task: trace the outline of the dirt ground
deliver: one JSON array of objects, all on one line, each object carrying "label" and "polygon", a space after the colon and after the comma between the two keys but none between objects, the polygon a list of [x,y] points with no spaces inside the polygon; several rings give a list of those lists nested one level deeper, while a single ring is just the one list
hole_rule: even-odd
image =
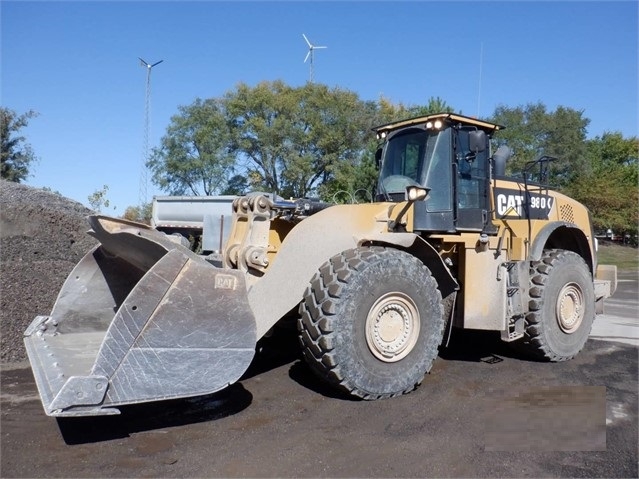
[{"label": "dirt ground", "polygon": [[[368,402],[345,399],[318,382],[301,359],[292,332],[284,330],[264,343],[250,368],[240,381],[217,395],[124,407],[120,416],[56,420],[44,414],[22,343],[23,332],[36,315],[49,313],[64,279],[86,251],[96,243],[85,234],[88,209],[56,194],[0,181],[0,477],[638,477],[638,347],[616,342],[591,340],[574,360],[556,364],[527,361],[517,356],[492,333],[455,332],[449,348],[442,350],[429,376],[417,391],[397,399]],[[633,284],[622,283],[633,306],[619,304],[616,314],[624,318],[628,309],[636,316],[636,277]]]},{"label": "dirt ground", "polygon": [[637,347],[592,340],[575,360],[557,364],[530,362],[512,356],[493,335],[464,334],[436,361],[432,372],[417,391],[400,398],[370,402],[349,400],[335,395],[316,379],[304,363],[283,344],[274,344],[263,350],[242,380],[217,395],[124,408],[120,416],[57,420],[44,415],[30,371],[25,365],[1,371],[1,477],[520,477],[637,477]]}]

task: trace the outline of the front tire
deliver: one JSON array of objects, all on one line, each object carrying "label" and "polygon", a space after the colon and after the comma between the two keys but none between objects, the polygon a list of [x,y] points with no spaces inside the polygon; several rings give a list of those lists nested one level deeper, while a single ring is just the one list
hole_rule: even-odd
[{"label": "front tire", "polygon": [[387,398],[410,392],[418,386],[431,367],[442,339],[444,322],[441,295],[429,270],[418,259],[403,251],[380,247],[362,247],[346,251],[329,259],[313,277],[300,307],[299,333],[305,359],[315,373],[342,391],[363,399]]},{"label": "front tire", "polygon": [[582,350],[589,336],[595,316],[595,305],[593,281],[588,267],[582,258],[573,251],[556,250],[545,250],[540,261],[531,263],[531,274],[529,312],[526,316],[525,337],[519,345],[527,353],[537,358],[555,362],[569,360]]}]

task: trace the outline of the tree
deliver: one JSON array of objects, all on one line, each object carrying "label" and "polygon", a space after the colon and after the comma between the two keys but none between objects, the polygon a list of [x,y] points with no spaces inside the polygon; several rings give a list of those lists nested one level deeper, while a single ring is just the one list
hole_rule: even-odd
[{"label": "tree", "polygon": [[332,168],[333,173],[331,178],[319,186],[318,191],[323,199],[333,202],[340,203],[350,203],[369,202],[373,200],[375,195],[375,188],[378,174],[376,166],[374,162],[374,152],[367,151],[363,156],[354,161],[349,161],[341,162]]},{"label": "tree", "polygon": [[235,91],[227,93],[224,99],[234,138],[234,149],[246,172],[252,189],[262,189],[285,196],[302,197],[317,193],[319,186],[329,181],[333,176],[338,164],[342,162],[355,162],[362,154],[372,125],[370,112],[375,112],[372,104],[361,101],[355,93],[337,88],[331,89],[324,85],[307,83],[304,87],[293,88],[280,81],[259,83],[255,88],[240,83]]},{"label": "tree", "polygon": [[370,128],[395,121],[414,117],[446,112],[451,112],[455,110],[439,97],[431,97],[425,105],[418,105],[406,106],[402,103],[396,104],[381,96],[376,104],[369,104],[365,112],[370,119],[369,123],[370,127],[366,134],[366,146],[362,153],[351,161],[342,161],[333,166],[333,176],[322,184],[319,189],[322,197],[331,201],[340,202],[365,202],[374,200],[378,174],[375,162],[375,153],[381,142],[371,133]]},{"label": "tree", "polygon": [[152,203],[146,203],[140,206],[128,206],[125,210],[122,216],[126,220],[138,222],[146,224],[150,224],[151,219],[152,215]]},{"label": "tree", "polygon": [[591,212],[595,230],[600,231],[611,229],[618,233],[628,233],[634,236],[638,233],[639,201],[639,141],[638,137],[624,138],[620,132],[607,132],[600,136],[586,142],[588,167],[580,170],[572,183],[568,185],[565,191],[568,195],[583,203]]},{"label": "tree", "polygon": [[235,91],[228,91],[224,97],[228,121],[232,124],[233,147],[241,167],[246,173],[251,189],[265,190],[269,192],[279,193],[282,155],[286,146],[286,141],[291,129],[290,122],[295,110],[295,100],[292,96],[292,89],[280,81],[275,82],[262,82],[254,88],[240,82]]},{"label": "tree", "polygon": [[147,164],[152,173],[152,181],[163,190],[173,195],[191,194],[196,195],[212,195],[218,193],[226,187],[229,176],[233,173],[235,160],[231,148],[232,144],[229,127],[226,121],[224,105],[217,99],[202,100],[198,98],[190,106],[179,106],[179,113],[173,117],[159,148],[154,148]]},{"label": "tree", "polygon": [[439,96],[435,97],[430,97],[425,105],[405,105],[401,102],[396,104],[382,96],[378,99],[377,108],[377,114],[378,122],[375,124],[378,125],[415,117],[423,116],[440,113],[454,112],[456,110]]},{"label": "tree", "polygon": [[496,146],[505,144],[514,150],[514,157],[507,166],[508,172],[513,175],[523,172],[527,164],[545,155],[558,158],[551,166],[548,182],[559,189],[572,181],[576,172],[587,167],[586,152],[586,129],[590,120],[583,117],[583,112],[566,107],[560,106],[553,112],[548,112],[544,104],[537,103],[516,107],[498,106],[493,114],[492,121],[507,127],[498,134],[495,140]]},{"label": "tree", "polygon": [[42,187],[42,190],[47,192],[52,193],[59,196],[63,196],[58,190],[54,190],[50,187],[44,186],[46,187]]},{"label": "tree", "polygon": [[233,176],[228,180],[226,188],[220,193],[223,195],[238,195],[238,196],[246,194],[249,188],[249,183],[247,177],[238,174]]},{"label": "tree", "polygon": [[110,204],[110,200],[106,197],[109,188],[108,185],[104,185],[101,189],[96,190],[95,192],[88,196],[88,201],[90,206],[93,210],[97,212],[101,212],[102,208],[108,208]]},{"label": "tree", "polygon": [[21,115],[10,109],[4,107],[0,107],[0,134],[1,156],[0,178],[19,183],[24,180],[29,176],[29,171],[31,166],[37,159],[32,149],[30,144],[26,142],[26,138],[18,133],[28,126],[29,120],[37,116],[37,113],[31,110]]},{"label": "tree", "polygon": [[454,109],[444,100],[438,96],[436,97],[430,97],[426,105],[413,106],[409,108],[410,115],[415,117],[420,116],[424,116],[439,113],[443,113],[454,112]]},{"label": "tree", "polygon": [[375,123],[376,104],[369,102],[364,102],[353,92],[337,89],[330,89],[323,85],[309,83],[298,91],[300,108],[298,120],[299,158],[307,156],[309,160],[305,170],[287,169],[283,177],[288,184],[294,186],[292,192],[304,190],[321,194],[326,200],[332,200],[327,195],[333,183],[339,183],[340,177],[347,179],[350,184],[348,189],[351,194],[360,189],[367,189],[366,165],[372,162],[372,157],[367,157],[367,144],[374,136],[371,130]]},{"label": "tree", "polygon": [[148,165],[152,170],[154,183],[172,194],[214,194],[243,194],[247,191],[261,190],[287,197],[319,196],[328,201],[367,201],[373,199],[377,175],[374,157],[379,143],[372,131],[372,127],[394,120],[452,109],[439,97],[429,99],[428,104],[408,107],[381,99],[380,103],[363,101],[353,92],[320,84],[308,83],[301,87],[292,87],[281,81],[264,81],[253,87],[242,83],[221,98],[196,101],[188,107],[180,107],[180,113],[173,118],[160,148],[154,149]]}]

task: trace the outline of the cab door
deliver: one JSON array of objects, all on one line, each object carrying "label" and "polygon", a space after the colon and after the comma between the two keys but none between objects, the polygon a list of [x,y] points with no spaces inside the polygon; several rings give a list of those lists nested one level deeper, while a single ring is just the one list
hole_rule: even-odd
[{"label": "cab door", "polygon": [[[455,196],[456,218],[456,229],[463,231],[482,231],[487,220],[489,207],[488,189],[489,181],[487,140],[485,135],[477,135],[477,129],[473,127],[461,127],[455,131],[455,138],[453,143],[455,159]],[[485,143],[482,151],[478,151],[477,140],[480,136]],[[471,142],[471,131],[475,136]]]}]

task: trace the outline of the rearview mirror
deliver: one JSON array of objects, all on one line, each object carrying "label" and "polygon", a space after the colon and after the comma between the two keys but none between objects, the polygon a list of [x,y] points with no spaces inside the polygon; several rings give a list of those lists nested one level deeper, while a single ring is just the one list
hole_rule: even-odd
[{"label": "rearview mirror", "polygon": [[382,150],[382,148],[378,148],[375,153],[375,163],[377,168],[379,169],[381,164]]},{"label": "rearview mirror", "polygon": [[469,143],[470,151],[477,153],[485,151],[486,147],[486,133],[482,130],[475,130],[469,132]]}]

